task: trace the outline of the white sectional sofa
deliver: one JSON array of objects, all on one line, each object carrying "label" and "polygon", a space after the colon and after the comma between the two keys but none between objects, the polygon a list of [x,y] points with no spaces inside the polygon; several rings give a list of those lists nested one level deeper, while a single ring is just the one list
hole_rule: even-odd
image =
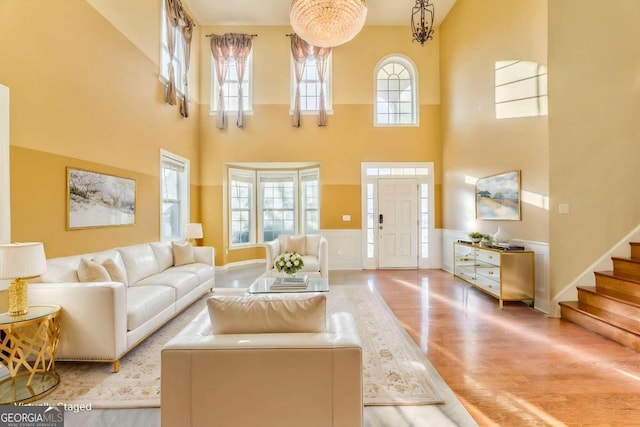
[{"label": "white sectional sofa", "polygon": [[[29,304],[59,304],[62,308],[60,342],[56,360],[101,361],[113,363],[114,372],[119,371],[119,360],[131,349],[189,305],[213,288],[215,283],[214,247],[187,247],[170,242],[157,242],[129,246],[93,253],[51,259],[47,261],[48,271],[29,286]],[[88,260],[94,260],[93,264],[110,265],[112,274],[94,281],[88,281],[85,267]],[[114,281],[115,276],[121,280]],[[118,274],[113,274],[114,268]]]}]

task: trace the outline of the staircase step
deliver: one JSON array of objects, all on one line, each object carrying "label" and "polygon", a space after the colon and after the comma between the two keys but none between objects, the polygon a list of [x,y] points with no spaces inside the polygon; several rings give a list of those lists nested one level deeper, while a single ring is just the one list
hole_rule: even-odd
[{"label": "staircase step", "polygon": [[623,276],[636,278],[640,281],[640,258],[612,257],[613,265],[613,271],[615,275],[619,275]]},{"label": "staircase step", "polygon": [[631,258],[636,259],[640,259],[640,242],[630,242],[630,253]]},{"label": "staircase step", "polygon": [[640,298],[640,280],[639,278],[622,274],[616,274],[612,271],[598,271],[594,273],[595,277],[596,287],[598,290],[602,289],[606,289]]},{"label": "staircase step", "polygon": [[637,322],[612,312],[580,302],[574,301],[560,303],[562,318],[573,322],[592,331],[632,349],[636,351],[640,351],[640,329],[636,329]]},{"label": "staircase step", "polygon": [[591,286],[578,286],[578,300],[583,303],[626,317],[635,321],[636,323],[635,329],[640,330],[640,297],[629,295],[616,291],[608,289],[601,289]]}]

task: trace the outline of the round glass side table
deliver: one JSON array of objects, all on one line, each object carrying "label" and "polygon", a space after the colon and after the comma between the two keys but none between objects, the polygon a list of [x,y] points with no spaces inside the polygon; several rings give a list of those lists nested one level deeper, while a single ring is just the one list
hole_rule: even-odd
[{"label": "round glass side table", "polygon": [[60,380],[58,375],[55,371],[55,355],[59,342],[61,306],[56,305],[29,305],[29,310],[25,315],[10,316],[7,312],[0,314],[0,359],[8,372],[0,382],[0,405],[31,402],[39,399],[47,395],[58,385]]}]

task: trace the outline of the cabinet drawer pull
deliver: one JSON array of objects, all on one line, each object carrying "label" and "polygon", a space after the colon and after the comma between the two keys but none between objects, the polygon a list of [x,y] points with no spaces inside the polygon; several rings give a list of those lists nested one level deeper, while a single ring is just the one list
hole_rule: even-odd
[{"label": "cabinet drawer pull", "polygon": [[489,271],[488,273],[489,275],[493,275],[494,274],[493,271]]},{"label": "cabinet drawer pull", "polygon": [[492,288],[492,285],[488,285],[489,288]]},{"label": "cabinet drawer pull", "polygon": [[490,259],[493,259],[493,256],[491,255],[487,257]]}]

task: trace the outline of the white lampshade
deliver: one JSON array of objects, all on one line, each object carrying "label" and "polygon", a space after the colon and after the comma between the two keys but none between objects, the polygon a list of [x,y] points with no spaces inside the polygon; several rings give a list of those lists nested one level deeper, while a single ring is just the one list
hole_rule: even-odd
[{"label": "white lampshade", "polygon": [[290,4],[290,23],[295,33],[309,44],[319,47],[334,47],[347,42],[354,38],[364,26],[367,14],[366,0],[292,0]]},{"label": "white lampshade", "polygon": [[185,238],[188,239],[198,239],[203,238],[203,233],[202,224],[200,223],[188,223],[185,227]]},{"label": "white lampshade", "polygon": [[26,278],[38,276],[47,270],[47,264],[43,244],[39,242],[28,242],[22,243],[0,244],[0,279],[5,279]]}]

